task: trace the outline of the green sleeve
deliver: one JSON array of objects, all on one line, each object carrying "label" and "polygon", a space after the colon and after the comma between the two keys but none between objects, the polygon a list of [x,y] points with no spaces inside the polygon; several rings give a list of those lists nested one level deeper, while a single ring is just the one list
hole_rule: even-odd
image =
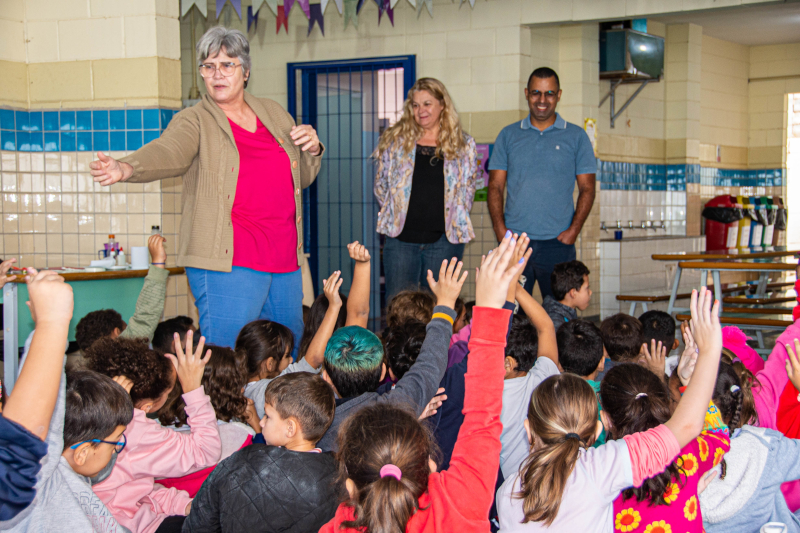
[{"label": "green sleeve", "polygon": [[166,285],[169,274],[168,270],[151,265],[145,278],[143,287],[138,298],[135,312],[128,322],[127,328],[119,337],[134,338],[146,338],[151,341],[165,309]]}]

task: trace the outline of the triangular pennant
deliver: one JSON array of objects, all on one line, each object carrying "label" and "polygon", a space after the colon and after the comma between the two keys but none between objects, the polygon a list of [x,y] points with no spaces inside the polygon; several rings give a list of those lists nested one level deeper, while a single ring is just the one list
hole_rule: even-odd
[{"label": "triangular pennant", "polygon": [[394,27],[394,10],[392,6],[390,4],[390,0],[384,0],[384,1],[386,5],[386,9],[385,10],[390,21],[393,27]]},{"label": "triangular pennant", "polygon": [[392,9],[394,9],[399,0],[390,0],[390,5]]},{"label": "triangular pennant", "polygon": [[308,30],[307,36],[310,35],[315,23],[319,25],[320,31],[324,37],[324,17],[322,9],[321,4],[311,4],[310,7]]},{"label": "triangular pennant", "polygon": [[460,8],[463,4],[466,1],[468,1],[472,9],[473,8],[474,10],[475,0],[461,0],[460,0],[459,7]]},{"label": "triangular pennant", "polygon": [[258,16],[258,10],[253,14],[253,6],[248,6],[247,11],[247,30],[249,34],[252,25],[254,25],[257,30]]},{"label": "triangular pennant", "polygon": [[344,28],[346,29],[349,21],[352,21],[353,26],[357,28],[358,24],[358,17],[357,6],[358,0],[344,0]]},{"label": "triangular pennant", "polygon": [[219,19],[220,14],[226,2],[230,1],[231,4],[236,11],[238,16],[239,16],[240,20],[242,19],[241,0],[216,0],[216,18]]},{"label": "triangular pennant", "polygon": [[429,12],[432,19],[433,15],[433,3],[432,5],[433,0],[417,0],[417,6],[416,4],[417,12],[417,17],[418,19],[422,11],[423,6],[425,6]]},{"label": "triangular pennant", "polygon": [[288,20],[284,10],[284,6],[278,6],[277,10],[276,27],[276,34],[278,33],[282,25],[283,25],[288,35]]},{"label": "triangular pennant", "polygon": [[253,4],[254,12],[257,14],[261,7],[266,3],[275,16],[277,14],[278,0],[254,0]]},{"label": "triangular pennant", "polygon": [[344,14],[343,13],[343,0],[334,0],[335,4],[340,15]]},{"label": "triangular pennant", "polygon": [[296,0],[284,0],[284,12],[287,19],[289,15],[294,4]]},{"label": "triangular pennant", "polygon": [[[417,4],[417,0],[408,0],[408,1],[416,10]],[[421,3],[422,0],[420,0]]]},{"label": "triangular pennant", "polygon": [[357,4],[356,13],[359,14],[362,9],[365,2],[365,0],[358,0]]},{"label": "triangular pennant", "polygon": [[297,0],[298,3],[305,14],[307,18],[310,18],[310,13],[309,0]]},{"label": "triangular pennant", "polygon": [[184,17],[190,10],[194,6],[196,6],[199,12],[207,19],[207,1],[203,0],[181,0],[181,17]]}]

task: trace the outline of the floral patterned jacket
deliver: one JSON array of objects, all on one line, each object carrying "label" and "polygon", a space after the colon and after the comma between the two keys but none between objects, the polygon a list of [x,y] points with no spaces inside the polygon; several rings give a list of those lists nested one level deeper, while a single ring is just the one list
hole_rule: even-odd
[{"label": "floral patterned jacket", "polygon": [[[374,193],[381,207],[378,217],[377,232],[395,238],[401,233],[405,223],[411,191],[416,152],[405,153],[401,140],[381,154],[374,186]],[[473,203],[477,182],[477,154],[475,142],[471,136],[464,134],[466,142],[464,153],[457,159],[446,159],[444,163],[445,193],[445,225],[448,241],[454,244],[466,243],[475,237],[469,214]]]}]

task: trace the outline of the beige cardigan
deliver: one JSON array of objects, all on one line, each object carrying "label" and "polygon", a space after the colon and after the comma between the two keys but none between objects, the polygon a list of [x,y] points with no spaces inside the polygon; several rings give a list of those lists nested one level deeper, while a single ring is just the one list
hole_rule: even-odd
[{"label": "beige cardigan", "polygon": [[[130,155],[119,159],[133,166],[133,174],[127,182],[147,182],[179,176],[183,176],[182,212],[177,264],[181,266],[228,272],[232,270],[233,236],[231,212],[236,190],[239,168],[239,156],[230,125],[225,114],[207,94],[199,103],[178,113],[161,136]],[[298,267],[303,263],[303,231],[301,190],[311,185],[319,172],[322,152],[317,157],[303,151],[291,141],[290,132],[295,123],[290,114],[274,101],[255,97],[245,92],[245,101],[289,155],[294,185],[298,248],[297,253]]]}]

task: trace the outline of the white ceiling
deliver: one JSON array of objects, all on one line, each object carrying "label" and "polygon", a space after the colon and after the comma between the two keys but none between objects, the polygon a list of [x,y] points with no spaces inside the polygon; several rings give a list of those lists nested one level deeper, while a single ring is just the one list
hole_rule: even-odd
[{"label": "white ceiling", "polygon": [[800,1],[788,1],[774,4],[743,6],[727,9],[718,9],[679,14],[650,16],[649,19],[667,23],[693,23],[702,26],[705,35],[745,45],[761,45],[800,42]]}]

